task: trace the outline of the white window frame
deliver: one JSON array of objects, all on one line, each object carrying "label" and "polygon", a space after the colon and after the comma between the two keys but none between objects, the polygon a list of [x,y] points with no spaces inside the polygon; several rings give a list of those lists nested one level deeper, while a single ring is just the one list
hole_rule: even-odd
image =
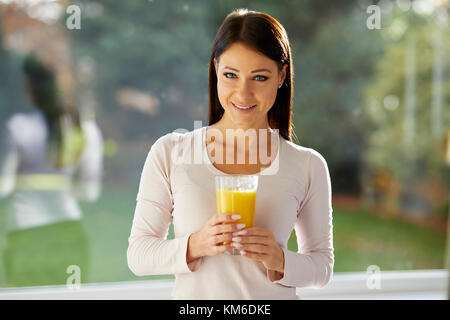
[{"label": "white window frame", "polygon": [[[436,300],[447,299],[448,269],[443,269],[430,270],[386,271],[380,271],[380,284],[379,289],[369,289],[367,285],[369,274],[365,272],[353,272],[335,273],[329,284],[319,289],[297,289],[297,294],[304,300],[325,300],[329,299],[338,300],[354,299],[361,300],[384,299],[388,300],[405,299],[409,300],[420,299],[429,299]],[[147,280],[143,281],[137,281],[91,284],[83,284],[78,288],[71,288],[65,285],[57,286],[50,286],[0,289],[0,300],[42,299],[47,300],[113,300],[117,299],[150,300],[170,300],[174,280]]]}]

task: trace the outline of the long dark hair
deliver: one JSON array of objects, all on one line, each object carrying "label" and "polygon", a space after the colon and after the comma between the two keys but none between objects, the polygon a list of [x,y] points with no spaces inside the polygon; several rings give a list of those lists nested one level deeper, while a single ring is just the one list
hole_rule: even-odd
[{"label": "long dark hair", "polygon": [[62,100],[61,95],[54,71],[40,60],[35,53],[30,53],[25,57],[23,65],[23,70],[33,105],[43,113],[49,132],[49,151],[48,160],[54,165],[61,168],[76,164],[81,154],[84,144],[84,137],[82,133],[79,114],[75,108],[67,108]]},{"label": "long dark hair", "polygon": [[293,129],[293,125],[291,121],[292,111],[293,71],[290,45],[287,34],[283,26],[273,17],[265,13],[240,8],[233,11],[227,16],[218,30],[213,43],[209,64],[209,76],[208,80],[209,100],[209,106],[208,123],[211,125],[217,122],[222,118],[224,111],[219,101],[217,89],[217,77],[214,65],[214,58],[218,61],[222,53],[233,44],[238,42],[250,47],[260,52],[277,63],[279,72],[286,63],[288,65],[286,77],[281,87],[278,91],[274,104],[268,113],[268,122],[271,128],[278,129],[281,136],[287,140],[292,141],[292,135],[296,137]]}]

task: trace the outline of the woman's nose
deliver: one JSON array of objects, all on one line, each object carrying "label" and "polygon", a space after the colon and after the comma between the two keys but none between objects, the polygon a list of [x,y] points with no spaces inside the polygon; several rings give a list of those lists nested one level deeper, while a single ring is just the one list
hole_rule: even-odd
[{"label": "woman's nose", "polygon": [[248,99],[253,97],[253,87],[252,89],[251,84],[249,81],[243,80],[238,85],[237,91],[238,95],[238,97],[241,99],[240,103],[241,103],[252,102],[247,100],[250,100]]}]

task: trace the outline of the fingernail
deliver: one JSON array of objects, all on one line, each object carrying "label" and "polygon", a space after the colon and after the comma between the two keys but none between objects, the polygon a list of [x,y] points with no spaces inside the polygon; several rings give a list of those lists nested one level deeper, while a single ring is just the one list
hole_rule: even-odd
[{"label": "fingernail", "polygon": [[241,219],[241,216],[239,215],[233,215],[231,216],[232,220],[236,220]]},{"label": "fingernail", "polygon": [[237,224],[237,228],[240,229],[244,228],[246,225],[244,224]]},{"label": "fingernail", "polygon": [[241,235],[245,235],[247,232],[247,230],[243,230],[241,231],[232,233],[233,236]]},{"label": "fingernail", "polygon": [[238,247],[243,247],[243,245],[239,243],[234,243],[234,241],[231,245],[234,247],[240,248]]},{"label": "fingernail", "polygon": [[239,237],[233,237],[232,240],[234,242],[239,242],[243,240]]},{"label": "fingernail", "polygon": [[242,250],[240,252],[241,255],[246,255],[246,252]]}]

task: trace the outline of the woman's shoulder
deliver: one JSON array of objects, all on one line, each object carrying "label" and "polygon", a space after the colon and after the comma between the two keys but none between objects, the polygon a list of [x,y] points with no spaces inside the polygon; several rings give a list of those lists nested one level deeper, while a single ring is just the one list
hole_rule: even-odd
[{"label": "woman's shoulder", "polygon": [[43,120],[42,116],[40,112],[35,111],[33,112],[22,112],[16,113],[10,116],[6,123],[7,127],[12,128],[21,127],[22,129],[24,124],[29,124],[30,122]]},{"label": "woman's shoulder", "polygon": [[39,133],[40,134],[45,130],[46,124],[44,119],[41,113],[36,111],[37,112],[22,112],[11,115],[8,119],[5,124],[6,133],[12,138],[21,140],[25,137],[30,137]]},{"label": "woman's shoulder", "polygon": [[165,151],[170,152],[175,148],[180,149],[184,149],[185,146],[191,146],[197,137],[197,141],[201,141],[201,128],[190,131],[181,130],[177,130],[165,134],[156,139],[156,141],[152,144],[151,149],[159,150],[161,152]]},{"label": "woman's shoulder", "polygon": [[306,162],[310,168],[317,168],[317,166],[322,166],[327,167],[327,163],[323,155],[318,151],[312,148],[302,146],[290,141],[286,140],[287,150],[289,160],[290,159],[296,159],[295,163],[299,165],[304,165]]},{"label": "woman's shoulder", "polygon": [[324,159],[320,152],[312,148],[299,145],[291,141],[286,140],[287,150],[287,152],[297,157],[302,157],[309,158],[311,157],[320,158]]},{"label": "woman's shoulder", "polygon": [[192,131],[186,131],[182,132],[178,131],[167,133],[161,136],[151,145],[148,158],[157,159],[169,166],[177,166],[184,163],[192,163],[192,157],[196,150],[202,150],[194,145],[199,145],[200,139],[193,139],[196,137],[201,138],[201,134],[198,136],[199,129]]}]

